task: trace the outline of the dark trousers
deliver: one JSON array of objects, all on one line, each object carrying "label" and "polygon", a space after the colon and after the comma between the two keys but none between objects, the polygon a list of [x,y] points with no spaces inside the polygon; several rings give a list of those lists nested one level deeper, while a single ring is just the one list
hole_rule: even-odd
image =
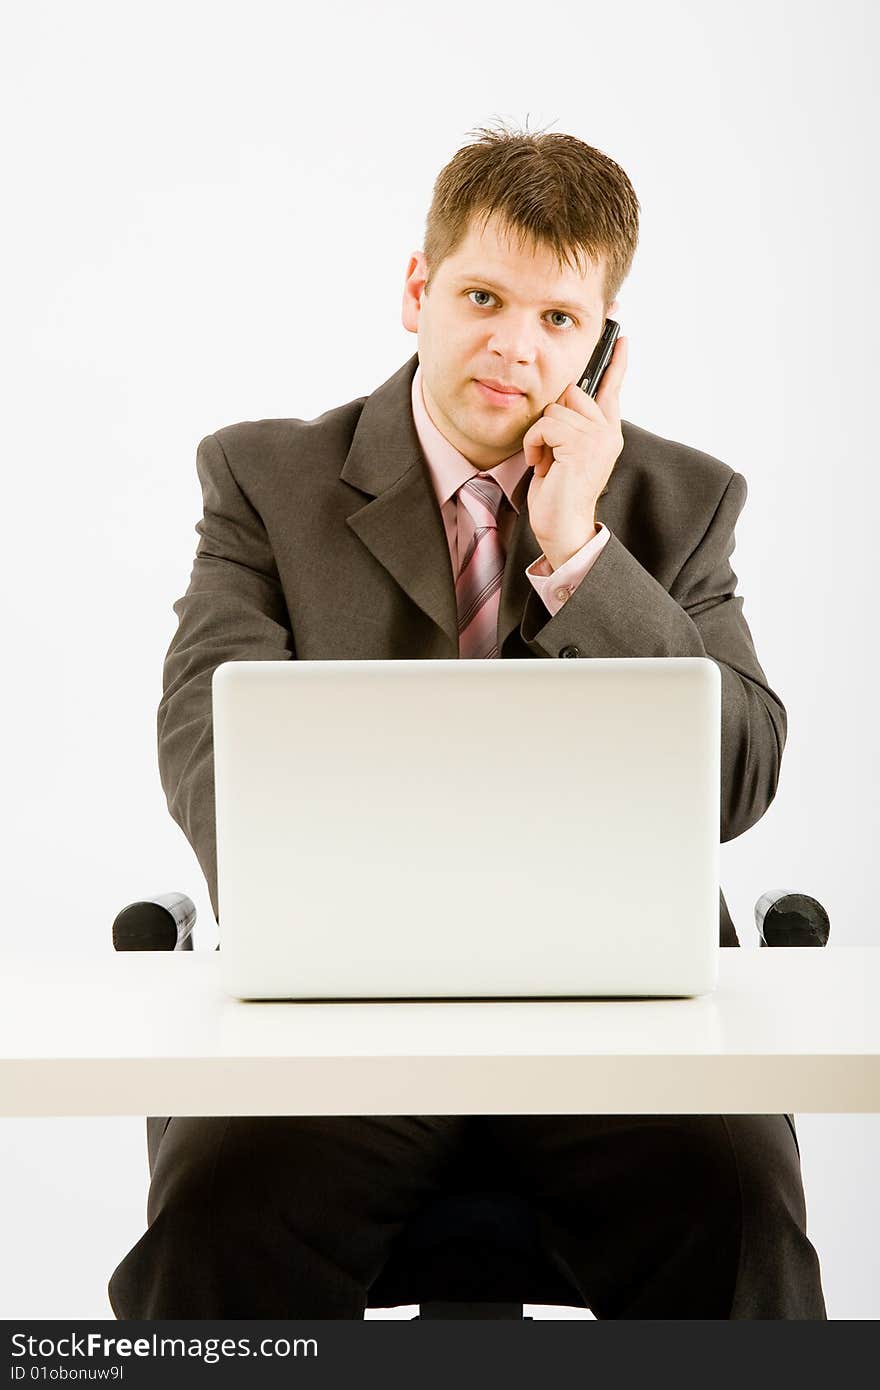
[{"label": "dark trousers", "polygon": [[446,1191],[471,1143],[490,1144],[499,1185],[524,1193],[539,1213],[542,1243],[597,1318],[826,1318],[817,1254],[808,1239],[799,1154],[793,1123],[788,1116],[538,1116],[150,1118],[148,1124],[151,1177],[147,1231],[114,1271],[108,1287],[116,1318],[363,1318],[367,1296],[403,1227],[425,1204]]}]

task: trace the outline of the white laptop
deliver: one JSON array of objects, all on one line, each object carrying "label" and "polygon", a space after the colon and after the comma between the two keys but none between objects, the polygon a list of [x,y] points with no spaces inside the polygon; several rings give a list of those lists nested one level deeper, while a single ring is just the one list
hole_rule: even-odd
[{"label": "white laptop", "polygon": [[710,992],[716,985],[719,947],[720,671],[709,657],[573,660],[230,661],[217,667],[212,682],[221,978],[226,992],[240,999],[335,999],[546,998],[605,996],[690,996]]}]

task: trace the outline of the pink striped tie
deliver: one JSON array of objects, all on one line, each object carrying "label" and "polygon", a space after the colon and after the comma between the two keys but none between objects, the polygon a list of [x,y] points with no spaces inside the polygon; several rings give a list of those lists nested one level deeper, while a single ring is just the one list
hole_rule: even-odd
[{"label": "pink striped tie", "polygon": [[498,531],[498,516],[504,497],[503,490],[493,477],[479,476],[467,480],[458,490],[458,500],[474,520],[476,530],[461,563],[456,585],[460,658],[492,658],[498,656],[497,639],[498,614],[505,559],[504,550]]}]

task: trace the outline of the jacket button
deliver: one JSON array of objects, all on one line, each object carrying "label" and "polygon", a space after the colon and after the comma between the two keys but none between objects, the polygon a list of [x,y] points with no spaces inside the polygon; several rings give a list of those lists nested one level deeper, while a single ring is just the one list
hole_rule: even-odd
[{"label": "jacket button", "polygon": [[559,655],[562,658],[576,658],[580,656],[579,648],[574,645],[567,645],[560,650]]}]

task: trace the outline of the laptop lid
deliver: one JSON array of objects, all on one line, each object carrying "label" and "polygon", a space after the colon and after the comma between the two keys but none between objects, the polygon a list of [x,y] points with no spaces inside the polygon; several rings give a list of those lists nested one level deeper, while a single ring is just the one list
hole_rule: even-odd
[{"label": "laptop lid", "polygon": [[710,658],[628,658],[567,661],[484,661],[452,660],[227,662],[215,669],[212,683],[221,975],[225,989],[237,998],[489,998],[696,995],[714,988],[718,966],[721,672]]}]

